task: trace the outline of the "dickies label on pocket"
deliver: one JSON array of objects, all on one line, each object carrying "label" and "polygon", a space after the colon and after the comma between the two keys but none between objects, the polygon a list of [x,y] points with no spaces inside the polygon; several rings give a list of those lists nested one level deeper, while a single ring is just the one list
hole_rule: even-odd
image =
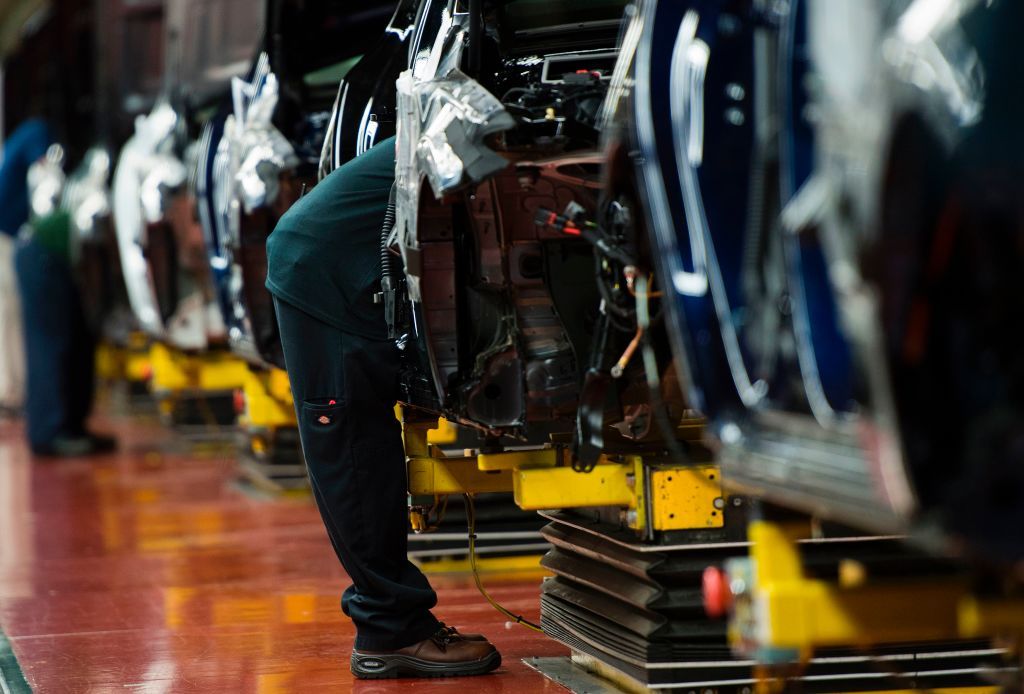
[{"label": "dickies label on pocket", "polygon": [[332,400],[325,399],[322,401],[304,402],[299,419],[299,426],[304,454],[311,470],[316,469],[323,465],[332,465],[338,461],[340,452],[344,450],[349,433],[346,426],[344,406]]},{"label": "dickies label on pocket", "polygon": [[340,416],[340,407],[335,399],[324,399],[321,401],[304,402],[303,409],[308,421],[315,427],[325,427],[336,422],[338,416]]}]

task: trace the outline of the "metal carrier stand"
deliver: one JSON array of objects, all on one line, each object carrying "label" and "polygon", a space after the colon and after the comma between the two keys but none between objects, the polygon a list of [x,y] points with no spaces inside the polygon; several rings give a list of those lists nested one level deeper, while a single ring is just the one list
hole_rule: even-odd
[{"label": "metal carrier stand", "polygon": [[[733,541],[680,543],[660,546],[628,542],[621,532],[586,513],[556,512],[542,514],[552,522],[541,532],[554,546],[541,563],[555,575],[543,583],[540,622],[548,635],[572,648],[572,666],[563,659],[527,659],[527,664],[575,691],[598,692],[593,675],[626,691],[667,690],[729,692],[778,691],[792,686],[806,692],[867,691],[976,687],[992,687],[993,682],[1016,671],[1004,660],[1005,652],[984,639],[944,639],[861,648],[819,648],[803,665],[769,669],[770,653],[761,653],[759,659],[735,657],[729,643],[726,620],[711,620],[705,614],[701,575],[706,567],[747,553],[750,543]],[[836,537],[800,543],[800,550],[806,565],[829,574],[843,555],[860,554],[877,571],[898,574],[904,571],[940,576],[946,570],[943,562],[912,553],[895,538]]]},{"label": "metal carrier stand", "polygon": [[[778,691],[793,686],[805,691],[879,691],[992,686],[1019,681],[1020,669],[992,639],[1024,634],[1024,608],[1020,602],[973,595],[968,566],[913,549],[902,537],[869,535],[834,526],[812,526],[808,517],[765,506],[723,489],[720,469],[706,457],[684,462],[665,455],[603,454],[590,472],[576,472],[559,446],[491,452],[457,444],[458,430],[444,421],[405,412],[402,417],[411,495],[436,499],[445,495],[511,493],[519,508],[539,511],[550,523],[540,532],[552,546],[540,563],[554,575],[541,588],[541,626],[548,635],[572,648],[575,663],[634,689],[682,689],[688,691]],[[723,600],[715,620],[705,612],[715,591]],[[412,505],[413,527],[431,515]],[[545,670],[548,661],[532,663]]]}]

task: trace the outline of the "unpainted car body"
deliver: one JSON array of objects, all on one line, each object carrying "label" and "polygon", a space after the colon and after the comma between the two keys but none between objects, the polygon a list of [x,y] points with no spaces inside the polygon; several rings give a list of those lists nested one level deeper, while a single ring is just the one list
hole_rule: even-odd
[{"label": "unpainted car body", "polygon": [[[182,349],[199,350],[225,339],[225,328],[216,308],[194,194],[188,183],[196,152],[194,141],[205,107],[227,88],[230,78],[246,68],[245,58],[258,40],[260,16],[237,2],[203,3],[184,0],[166,5],[165,80],[163,95],[149,114],[136,120],[136,131],[122,149],[114,179],[114,213],[122,265],[131,304],[142,328],[152,336]],[[225,34],[231,41],[220,41]]]},{"label": "unpainted car body", "polygon": [[[344,82],[374,73],[374,87],[380,82],[380,51],[375,45],[393,10],[393,2],[370,3],[355,13],[345,2],[326,3],[313,6],[283,1],[267,3],[267,36],[245,78],[234,78],[231,97],[206,126],[200,148],[197,181],[201,218],[220,305],[233,351],[256,365],[284,365],[271,296],[264,287],[266,272],[265,241],[280,217],[304,190],[315,185],[325,141],[335,141],[333,102],[338,73]],[[362,110],[368,122],[373,92],[344,86],[344,104],[366,103]]]}]

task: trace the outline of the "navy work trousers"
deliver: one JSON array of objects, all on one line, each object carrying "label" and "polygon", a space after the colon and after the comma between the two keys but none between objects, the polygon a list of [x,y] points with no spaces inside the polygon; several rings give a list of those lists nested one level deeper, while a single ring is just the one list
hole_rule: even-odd
[{"label": "navy work trousers", "polygon": [[353,583],[343,594],[342,608],[357,628],[356,648],[362,650],[392,650],[416,643],[434,634],[441,625],[430,612],[437,598],[426,577],[407,557],[407,475],[400,425],[393,413],[398,393],[399,356],[394,341],[366,338],[340,330],[277,298],[275,304],[304,454],[314,495],[333,547]]},{"label": "navy work trousers", "polygon": [[44,451],[60,436],[79,436],[85,433],[85,425],[91,409],[94,392],[95,339],[87,323],[69,265],[35,240],[19,241],[15,256],[15,265],[21,297],[25,342],[27,380],[25,410],[28,439],[33,450]]}]

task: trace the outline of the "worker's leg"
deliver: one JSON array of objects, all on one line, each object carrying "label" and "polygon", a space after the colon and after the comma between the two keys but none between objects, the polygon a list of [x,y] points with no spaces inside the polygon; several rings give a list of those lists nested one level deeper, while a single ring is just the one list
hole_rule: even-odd
[{"label": "worker's leg", "polygon": [[425,576],[407,559],[407,483],[401,431],[393,412],[398,385],[398,353],[392,341],[368,339],[343,332],[278,299],[276,306],[286,363],[298,415],[301,440],[315,497],[335,550],[354,584],[343,595],[342,608],[357,627],[356,649],[392,651],[424,640],[436,633],[440,625],[430,612],[437,599]]},{"label": "worker's leg", "polygon": [[68,317],[74,348],[69,356],[67,391],[68,395],[68,428],[74,435],[87,434],[86,424],[92,408],[95,392],[95,338],[86,318],[81,302],[81,295],[77,288],[71,298]]},{"label": "worker's leg", "polygon": [[4,410],[20,411],[24,401],[25,376],[24,351],[19,293],[15,276],[14,254],[16,246],[13,238],[0,231],[0,415],[4,415]]},{"label": "worker's leg", "polygon": [[27,380],[25,410],[28,439],[33,451],[44,452],[59,437],[67,434],[68,412],[68,394],[66,390],[70,352],[74,347],[68,318],[74,290],[69,267],[35,241],[18,243],[15,259],[19,287],[21,295],[27,371]]}]

